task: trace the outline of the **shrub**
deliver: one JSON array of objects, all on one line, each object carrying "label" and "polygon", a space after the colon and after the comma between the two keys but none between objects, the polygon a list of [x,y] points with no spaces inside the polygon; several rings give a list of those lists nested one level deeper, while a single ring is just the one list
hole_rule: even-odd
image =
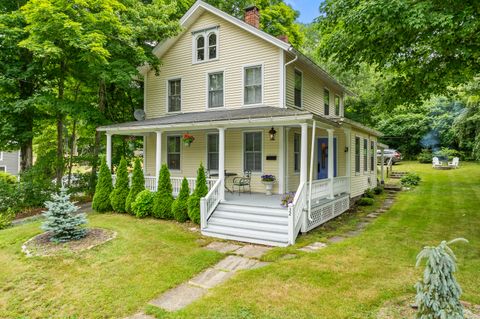
[{"label": "shrub", "polygon": [[400,181],[402,185],[402,186],[409,187],[417,186],[421,180],[420,176],[418,174],[410,172],[403,177],[402,177]]},{"label": "shrub", "polygon": [[17,178],[14,176],[8,173],[4,172],[0,172],[0,180],[6,182],[4,183],[12,184],[16,184],[17,182]]},{"label": "shrub", "polygon": [[419,155],[417,156],[417,160],[421,163],[432,163],[433,155],[431,151],[427,149],[423,149]]},{"label": "shrub", "polygon": [[50,200],[52,195],[56,190],[56,186],[52,181],[52,177],[48,174],[44,172],[42,167],[36,164],[28,170],[21,174],[20,182],[18,185],[18,191],[19,205],[21,208],[36,207],[43,207],[44,203]]},{"label": "shrub", "polygon": [[104,159],[101,165],[97,183],[95,190],[95,194],[93,198],[92,207],[95,211],[100,212],[104,212],[111,211],[112,209],[110,198],[113,188],[112,183],[112,179],[111,175],[110,170]]},{"label": "shrub", "polygon": [[145,190],[145,181],[140,161],[138,158],[135,161],[132,177],[132,181],[130,190],[126,200],[125,208],[126,212],[133,214],[131,213],[133,213],[131,205],[135,201],[137,194]]},{"label": "shrub", "polygon": [[20,206],[19,199],[19,194],[16,185],[10,184],[5,181],[0,179],[0,213],[6,213],[8,209],[14,211]]},{"label": "shrub", "polygon": [[377,187],[373,188],[373,192],[376,196],[377,195],[383,194],[384,190],[385,189],[381,186],[375,186]]},{"label": "shrub", "polygon": [[3,229],[9,226],[14,218],[15,217],[15,213],[14,210],[9,208],[8,210],[1,212],[0,210],[0,229]]},{"label": "shrub", "polygon": [[370,189],[366,189],[363,195],[363,197],[368,198],[374,198],[374,192],[373,190],[369,188]]},{"label": "shrub", "polygon": [[116,173],[116,178],[115,187],[110,196],[110,200],[112,208],[115,212],[122,213],[126,212],[125,206],[127,197],[129,193],[129,179],[127,167],[127,161],[122,157]]},{"label": "shrub", "polygon": [[358,205],[363,206],[372,206],[374,204],[374,200],[373,198],[363,197],[361,198],[357,201],[357,203]]},{"label": "shrub", "polygon": [[446,157],[449,159],[447,160],[451,160],[455,157],[457,157],[461,160],[463,160],[466,158],[465,153],[454,149],[450,149],[446,147],[442,147],[440,151],[436,153],[436,155]]},{"label": "shrub", "polygon": [[170,173],[168,168],[166,164],[163,164],[160,170],[157,191],[154,198],[153,212],[153,216],[157,218],[169,219],[173,219],[172,208],[172,204],[174,200],[172,193],[172,186],[170,178]]},{"label": "shrub", "polygon": [[135,201],[132,204],[132,211],[135,215],[136,217],[141,218],[151,215],[153,207],[154,195],[150,190],[144,190],[137,194]]},{"label": "shrub", "polygon": [[45,231],[51,232],[50,240],[56,242],[63,242],[80,239],[86,236],[86,230],[84,226],[87,222],[85,214],[76,214],[78,208],[74,204],[70,202],[70,196],[67,192],[67,189],[62,187],[59,194],[53,194],[53,201],[47,201],[45,204],[48,210],[43,214],[46,218],[46,221],[42,224],[41,228]]},{"label": "shrub", "polygon": [[200,199],[208,194],[208,187],[206,183],[206,179],[204,167],[201,163],[197,171],[197,175],[196,184],[194,192],[188,200],[188,214],[190,219],[195,223],[200,224]]},{"label": "shrub", "polygon": [[416,304],[418,307],[417,318],[444,318],[459,319],[464,318],[462,305],[460,302],[461,289],[453,274],[457,270],[456,263],[456,258],[449,245],[458,241],[469,242],[462,238],[458,238],[449,242],[442,241],[438,247],[427,246],[418,254],[417,258],[416,267],[418,267],[423,259],[427,259],[423,277],[415,286],[416,290]]},{"label": "shrub", "polygon": [[178,222],[182,222],[182,223],[188,220],[188,208],[187,204],[190,192],[190,191],[187,179],[184,177],[182,181],[181,187],[179,193],[177,197],[174,201],[172,205],[172,212],[174,217]]}]

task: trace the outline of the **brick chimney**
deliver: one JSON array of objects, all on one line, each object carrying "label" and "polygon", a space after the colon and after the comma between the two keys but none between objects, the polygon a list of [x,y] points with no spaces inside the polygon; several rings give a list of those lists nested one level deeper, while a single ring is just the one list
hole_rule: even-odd
[{"label": "brick chimney", "polygon": [[284,42],[289,43],[288,35],[284,34],[285,35],[281,35],[277,36],[277,38]]},{"label": "brick chimney", "polygon": [[244,13],[244,21],[249,24],[258,29],[259,28],[260,16],[259,9],[255,5],[251,5],[251,6],[246,7]]}]

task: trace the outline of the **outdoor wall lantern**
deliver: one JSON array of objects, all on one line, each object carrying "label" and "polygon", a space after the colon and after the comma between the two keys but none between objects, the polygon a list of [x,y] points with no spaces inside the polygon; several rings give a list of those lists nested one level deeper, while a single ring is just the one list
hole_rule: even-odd
[{"label": "outdoor wall lantern", "polygon": [[345,146],[345,150],[344,150],[346,154],[349,150],[348,146]]},{"label": "outdoor wall lantern", "polygon": [[274,129],[273,125],[269,132],[270,140],[273,141],[275,140],[275,138],[277,131]]}]

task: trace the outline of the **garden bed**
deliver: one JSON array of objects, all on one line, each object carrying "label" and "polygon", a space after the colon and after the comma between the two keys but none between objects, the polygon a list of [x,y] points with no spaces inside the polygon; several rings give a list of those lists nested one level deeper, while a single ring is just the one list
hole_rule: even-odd
[{"label": "garden bed", "polygon": [[98,228],[93,228],[87,230],[87,234],[83,239],[62,243],[57,243],[50,241],[51,235],[49,232],[43,233],[32,238],[23,244],[22,250],[28,257],[39,256],[52,256],[67,253],[76,253],[87,250],[109,241],[116,237],[116,232],[109,230]]}]

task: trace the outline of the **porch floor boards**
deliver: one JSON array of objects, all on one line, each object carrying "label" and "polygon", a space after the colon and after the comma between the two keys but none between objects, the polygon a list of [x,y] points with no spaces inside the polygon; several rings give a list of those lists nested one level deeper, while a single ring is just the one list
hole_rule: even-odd
[{"label": "porch floor boards", "polygon": [[238,194],[238,192],[233,193],[225,192],[225,203],[246,206],[250,206],[270,208],[283,209],[288,209],[281,206],[281,201],[282,195],[275,194],[268,196],[263,193],[242,193]]}]

